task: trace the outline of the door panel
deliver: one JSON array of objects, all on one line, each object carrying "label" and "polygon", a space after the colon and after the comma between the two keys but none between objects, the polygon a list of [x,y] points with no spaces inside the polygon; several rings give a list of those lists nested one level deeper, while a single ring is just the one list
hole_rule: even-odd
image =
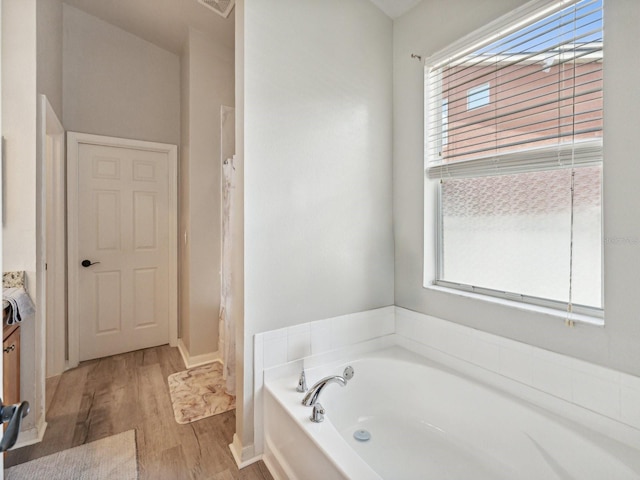
[{"label": "door panel", "polygon": [[169,302],[170,290],[169,273],[170,249],[169,153],[121,147],[87,144],[79,144],[78,151],[78,259],[96,262],[86,268],[77,264],[78,273],[79,361],[169,343]]},{"label": "door panel", "polygon": [[156,204],[156,197],[155,193],[145,192],[134,192],[134,249],[138,251],[157,248],[157,233],[156,218],[158,214]]},{"label": "door panel", "polygon": [[97,228],[96,237],[96,250],[105,251],[109,250],[116,251],[120,249],[120,220],[119,216],[120,208],[120,192],[114,191],[98,191],[94,193],[95,198],[94,202],[95,208],[95,227]]},{"label": "door panel", "polygon": [[134,273],[134,299],[135,303],[134,308],[134,314],[135,328],[157,326],[156,317],[156,313],[155,306],[160,300],[156,298],[157,284],[157,280],[156,276],[157,272],[157,268],[145,268],[141,269],[136,269]]},{"label": "door panel", "polygon": [[95,297],[95,304],[88,304],[96,312],[94,317],[96,320],[93,331],[94,335],[100,335],[119,334],[121,331],[120,313],[122,309],[120,293],[122,286],[120,272],[99,272],[92,275],[94,286],[93,290]]}]

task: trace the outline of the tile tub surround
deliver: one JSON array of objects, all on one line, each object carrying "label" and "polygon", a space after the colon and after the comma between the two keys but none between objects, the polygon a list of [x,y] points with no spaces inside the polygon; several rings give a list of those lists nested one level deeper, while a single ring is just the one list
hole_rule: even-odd
[{"label": "tile tub surround", "polygon": [[385,307],[383,308],[321,320],[266,332],[255,336],[255,345],[261,344],[263,351],[262,361],[259,371],[335,350],[379,337],[395,333],[395,307]]},{"label": "tile tub surround", "polygon": [[[356,346],[366,344],[377,339],[389,339],[393,336],[395,328],[395,306],[380,308],[316,321],[254,335],[254,450],[257,456],[263,453],[263,388],[265,372],[271,370],[294,369],[300,372],[304,362],[307,366],[320,362],[333,360],[335,356]],[[380,343],[374,342],[369,348],[382,347]],[[309,383],[315,379],[307,379]]]},{"label": "tile tub surround", "polygon": [[[640,378],[573,358],[423,314],[392,306],[308,323],[262,333],[255,336],[254,390],[256,438],[255,453],[263,452],[262,391],[265,375],[278,376],[285,372],[300,371],[304,363],[308,367],[337,359],[356,349],[364,351],[391,345],[398,345],[469,374],[485,377],[500,388],[510,386],[515,380],[529,400],[553,403],[559,399],[586,409],[586,416],[593,412],[631,427],[630,435],[640,435]],[[307,378],[309,386],[315,380]]]},{"label": "tile tub surround", "polygon": [[428,349],[432,352],[421,352],[428,356],[441,354],[518,382],[539,391],[561,399],[640,430],[640,378],[563,355],[439,319],[400,308],[395,309],[395,330],[400,344],[408,348],[421,350]]}]

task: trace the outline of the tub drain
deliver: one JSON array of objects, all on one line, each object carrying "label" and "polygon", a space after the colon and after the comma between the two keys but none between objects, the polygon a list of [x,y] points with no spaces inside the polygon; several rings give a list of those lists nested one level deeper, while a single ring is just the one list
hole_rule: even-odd
[{"label": "tub drain", "polygon": [[356,430],[353,435],[356,440],[363,442],[367,441],[371,439],[371,434],[366,430]]}]

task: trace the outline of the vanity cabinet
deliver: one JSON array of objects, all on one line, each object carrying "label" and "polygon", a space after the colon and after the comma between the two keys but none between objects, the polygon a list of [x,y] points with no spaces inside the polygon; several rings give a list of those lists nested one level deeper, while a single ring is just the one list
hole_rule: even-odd
[{"label": "vanity cabinet", "polygon": [[8,405],[15,404],[20,402],[20,326],[15,324],[10,326],[5,324],[3,330],[3,404]]}]

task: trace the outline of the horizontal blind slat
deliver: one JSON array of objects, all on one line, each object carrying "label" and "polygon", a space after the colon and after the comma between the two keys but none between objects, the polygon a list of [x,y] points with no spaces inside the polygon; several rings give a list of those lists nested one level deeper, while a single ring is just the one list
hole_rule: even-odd
[{"label": "horizontal blind slat", "polygon": [[[504,17],[493,22],[473,33],[459,40],[448,47],[430,55],[428,59],[430,67],[435,69],[452,62],[471,51],[479,50],[518,32],[544,21],[566,7],[559,1],[554,4],[548,5],[543,5],[531,3],[523,5]],[[586,5],[595,3],[600,0],[593,0]]]},{"label": "horizontal blind slat", "polygon": [[[523,133],[516,133],[509,135],[502,134],[499,138],[487,138],[489,135],[479,135],[473,138],[478,139],[485,138],[485,140],[472,143],[467,143],[457,149],[449,149],[445,158],[449,159],[464,156],[479,155],[485,152],[502,151],[513,147],[530,145],[543,142],[548,144],[551,139],[572,136],[578,136],[592,133],[595,138],[601,135],[594,135],[602,132],[602,119],[595,120],[589,119],[580,122],[575,122],[576,128],[573,128],[574,122],[567,122],[563,124],[546,127],[528,131]],[[500,147],[496,147],[496,142],[500,142]],[[534,137],[531,137],[532,134],[538,134]]]},{"label": "horizontal blind slat", "polygon": [[[569,138],[586,134],[599,132],[603,129],[599,127],[594,127],[592,128],[585,128],[581,130],[542,136],[526,141],[516,141],[501,143],[500,148],[502,150],[515,148],[514,147],[530,145],[538,143],[547,143],[552,140],[556,139]],[[487,148],[478,148],[464,153],[448,155],[446,159],[464,156],[479,156],[497,150],[494,146]],[[483,145],[481,143],[473,145],[474,146]]]},{"label": "horizontal blind slat", "polygon": [[[591,32],[588,32],[577,38],[572,39],[573,49],[561,49],[568,43],[566,40],[543,50],[539,50],[532,52],[521,52],[508,55],[501,53],[496,53],[489,56],[485,56],[479,55],[475,56],[476,61],[472,62],[467,58],[463,68],[458,67],[461,64],[452,64],[447,68],[457,69],[457,74],[460,79],[455,85],[471,84],[476,83],[486,75],[486,73],[479,75],[474,71],[482,65],[501,64],[503,69],[512,67],[516,65],[529,65],[539,63],[544,63],[545,59],[561,56],[567,56],[565,63],[573,59],[597,55],[603,50],[595,44],[602,42],[602,38],[592,38],[589,42],[577,43],[581,38],[587,38],[600,30],[595,30]],[[573,57],[568,56],[571,52],[575,53]],[[580,51],[580,55],[575,55],[576,51]],[[464,75],[460,74],[466,71],[469,72]]]},{"label": "horizontal blind slat", "polygon": [[[475,125],[482,124],[509,117],[513,120],[523,119],[529,115],[518,116],[518,114],[526,114],[533,110],[539,113],[558,112],[558,116],[551,117],[547,120],[552,121],[562,116],[558,109],[566,109],[566,105],[559,108],[554,106],[560,102],[573,99],[573,105],[578,105],[595,101],[602,99],[602,88],[593,88],[574,96],[566,96],[538,103],[524,105],[526,102],[520,102],[509,105],[510,110],[505,109],[503,113],[495,115],[490,112],[479,113],[472,116],[468,116],[461,113],[459,114],[449,115],[449,123],[464,122],[463,124],[449,128],[449,133]],[[545,98],[550,95],[544,95]]]},{"label": "horizontal blind slat", "polygon": [[447,61],[441,61],[426,70],[426,80],[431,87],[425,107],[425,120],[431,127],[425,133],[425,144],[431,162],[447,160],[461,163],[492,155],[497,156],[520,149],[545,148],[551,143],[561,144],[572,138],[600,137],[603,128],[602,109],[602,17],[600,0],[578,1],[569,6],[559,4],[547,17],[538,16],[535,21],[524,20],[520,29],[506,28],[510,33],[486,43],[479,41],[476,51],[463,46],[458,54],[453,52]]},{"label": "horizontal blind slat", "polygon": [[[524,75],[500,83],[501,99],[507,98],[513,98],[522,95],[526,95],[531,92],[547,87],[557,85],[563,82],[565,83],[573,79],[583,80],[585,77],[594,76],[597,78],[592,81],[584,81],[575,86],[578,87],[587,83],[591,83],[602,82],[602,64],[601,59],[595,59],[581,65],[584,71],[575,75],[567,76],[561,76],[560,73],[547,75],[549,82],[542,83],[536,78],[536,74],[542,73],[544,69],[530,72],[528,75]],[[429,99],[427,111],[432,112],[439,107],[434,99]],[[464,97],[449,102],[449,106],[453,108],[459,103],[464,103],[467,99]],[[441,95],[447,99],[449,91],[445,90]],[[537,86],[539,88],[530,88],[524,91],[522,87]],[[505,92],[513,93],[510,96],[502,97]],[[562,89],[573,88],[571,84]],[[526,81],[519,83],[522,79],[527,79]],[[593,67],[590,69],[585,67]]]},{"label": "horizontal blind slat", "polygon": [[523,152],[512,152],[499,155],[491,155],[470,160],[454,162],[443,162],[439,164],[435,164],[427,169],[427,176],[432,179],[445,178],[462,178],[478,176],[516,173],[529,170],[534,171],[569,167],[573,164],[580,166],[599,164],[602,159],[602,141],[598,139],[574,144],[529,149]]},{"label": "horizontal blind slat", "polygon": [[[574,19],[567,14],[556,18],[552,15],[545,20],[540,21],[526,28],[521,29],[519,33],[510,35],[498,40],[491,44],[493,51],[498,50],[497,47],[509,45],[516,41],[521,42],[499,51],[507,51],[527,43],[528,42],[519,40],[526,39],[545,37],[548,33],[559,30],[574,23]],[[575,23],[580,24],[580,21],[599,11],[600,7],[594,6],[595,0],[592,3],[579,6],[575,9]],[[558,22],[565,16],[567,20]],[[477,51],[483,51],[485,48],[481,48]]]},{"label": "horizontal blind slat", "polygon": [[[567,73],[572,68],[567,68],[560,70],[559,66],[571,67],[571,61],[579,59],[590,60],[580,63],[584,70],[590,71],[585,68],[589,65],[597,64],[602,61],[602,48],[597,48],[592,50],[582,51],[578,54],[546,66],[541,64],[539,69],[527,71],[526,67],[533,65],[531,64],[525,66],[513,63],[496,69],[487,68],[487,72],[482,75],[476,76],[471,80],[463,82],[454,82],[447,79],[443,80],[447,87],[442,90],[442,96],[447,96],[451,92],[486,83],[486,81],[481,82],[478,80],[492,80],[497,81],[506,70],[510,73],[521,73],[521,75],[513,77],[506,81],[498,82],[500,85],[516,83],[521,80],[533,77],[537,74],[543,73],[546,69],[554,67],[558,68],[558,73],[547,76],[560,76]],[[573,77],[564,75],[564,80]],[[563,57],[561,53],[554,56]],[[587,73],[580,73],[577,75],[584,75]],[[519,65],[516,68],[512,68],[516,65]]]},{"label": "horizontal blind slat", "polygon": [[[496,64],[500,63],[509,66],[535,61],[534,59],[543,60],[545,55],[551,57],[563,54],[562,48],[569,43],[565,40],[545,48],[532,51],[527,50],[517,53],[495,52],[490,55],[475,54],[458,61],[459,63],[450,64],[448,68],[458,68],[458,74],[470,70],[466,75],[458,75],[464,81],[460,83],[468,83],[476,81],[478,79],[469,77],[474,74],[473,70],[479,66],[485,64]],[[589,42],[579,43],[582,38],[588,38],[594,34],[600,32],[601,28],[596,28],[591,31],[582,34],[578,37],[572,38],[572,45],[581,45],[578,48],[586,49],[587,46],[596,42],[602,42],[602,38],[591,38]],[[596,47],[591,47],[592,52],[586,52],[592,54],[597,53],[600,49]],[[565,48],[564,55],[571,51]],[[475,61],[471,61],[470,58],[475,58]],[[461,69],[459,65],[465,65]],[[561,35],[556,38],[562,38]]]}]

